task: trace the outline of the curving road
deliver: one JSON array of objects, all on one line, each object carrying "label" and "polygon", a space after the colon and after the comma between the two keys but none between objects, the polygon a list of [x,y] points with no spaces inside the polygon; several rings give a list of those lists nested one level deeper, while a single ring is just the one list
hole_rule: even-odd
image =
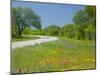
[{"label": "curving road", "polygon": [[45,42],[54,41],[59,39],[56,37],[44,36],[37,36],[41,38],[33,40],[24,41],[16,42],[12,42],[12,49],[19,48],[23,48],[21,47],[28,46],[38,44]]}]

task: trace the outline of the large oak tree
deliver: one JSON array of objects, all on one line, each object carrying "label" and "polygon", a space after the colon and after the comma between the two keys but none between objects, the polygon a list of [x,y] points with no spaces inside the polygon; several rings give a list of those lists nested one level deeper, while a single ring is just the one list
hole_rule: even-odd
[{"label": "large oak tree", "polygon": [[13,35],[17,35],[17,36],[21,37],[22,35],[23,30],[27,27],[31,27],[32,26],[38,29],[41,29],[41,23],[40,18],[31,8],[19,7],[16,7],[12,8],[12,33]]}]

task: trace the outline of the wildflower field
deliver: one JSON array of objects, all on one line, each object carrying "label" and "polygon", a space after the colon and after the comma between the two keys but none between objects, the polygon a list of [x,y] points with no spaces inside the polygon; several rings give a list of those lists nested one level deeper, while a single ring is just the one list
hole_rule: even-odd
[{"label": "wildflower field", "polygon": [[95,41],[91,41],[75,40],[70,39],[63,37],[62,39],[60,36],[59,40],[51,42],[44,43],[35,45],[36,46],[27,46],[23,48],[17,48],[13,50],[12,51],[12,59],[11,63],[12,69],[12,73],[26,73],[43,72],[62,71],[75,70],[94,69],[96,68],[95,61],[96,63],[95,58],[96,58],[95,55]]}]

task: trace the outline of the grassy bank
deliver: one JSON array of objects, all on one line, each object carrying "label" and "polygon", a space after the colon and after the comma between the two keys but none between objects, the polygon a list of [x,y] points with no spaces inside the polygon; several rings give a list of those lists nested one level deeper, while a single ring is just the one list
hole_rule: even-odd
[{"label": "grassy bank", "polygon": [[24,41],[36,39],[40,38],[41,37],[37,37],[32,35],[25,35],[27,36],[17,37],[12,37],[12,42]]},{"label": "grassy bank", "polygon": [[14,50],[12,50],[12,71],[13,73],[20,72],[27,73],[36,72],[40,72],[57,71],[73,70],[84,69],[95,69],[95,41],[87,41],[77,40],[73,40],[65,38],[59,38],[59,40],[53,42],[49,42],[38,45],[40,44],[38,44],[34,46],[29,46],[22,48],[17,48]]}]

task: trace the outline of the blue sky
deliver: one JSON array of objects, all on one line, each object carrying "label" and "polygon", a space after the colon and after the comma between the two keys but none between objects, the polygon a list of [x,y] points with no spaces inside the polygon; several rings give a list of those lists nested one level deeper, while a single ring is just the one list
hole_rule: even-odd
[{"label": "blue sky", "polygon": [[62,26],[66,24],[73,23],[72,20],[74,16],[77,11],[82,10],[86,7],[82,5],[77,5],[63,4],[54,4],[48,3],[50,4],[46,3],[42,3],[30,2],[24,2],[16,1],[12,1],[12,6],[15,7],[19,6],[24,7],[28,7],[32,8],[33,11],[41,17],[42,24],[41,22],[41,24],[43,28],[44,28],[50,25],[54,24],[55,25]]}]

